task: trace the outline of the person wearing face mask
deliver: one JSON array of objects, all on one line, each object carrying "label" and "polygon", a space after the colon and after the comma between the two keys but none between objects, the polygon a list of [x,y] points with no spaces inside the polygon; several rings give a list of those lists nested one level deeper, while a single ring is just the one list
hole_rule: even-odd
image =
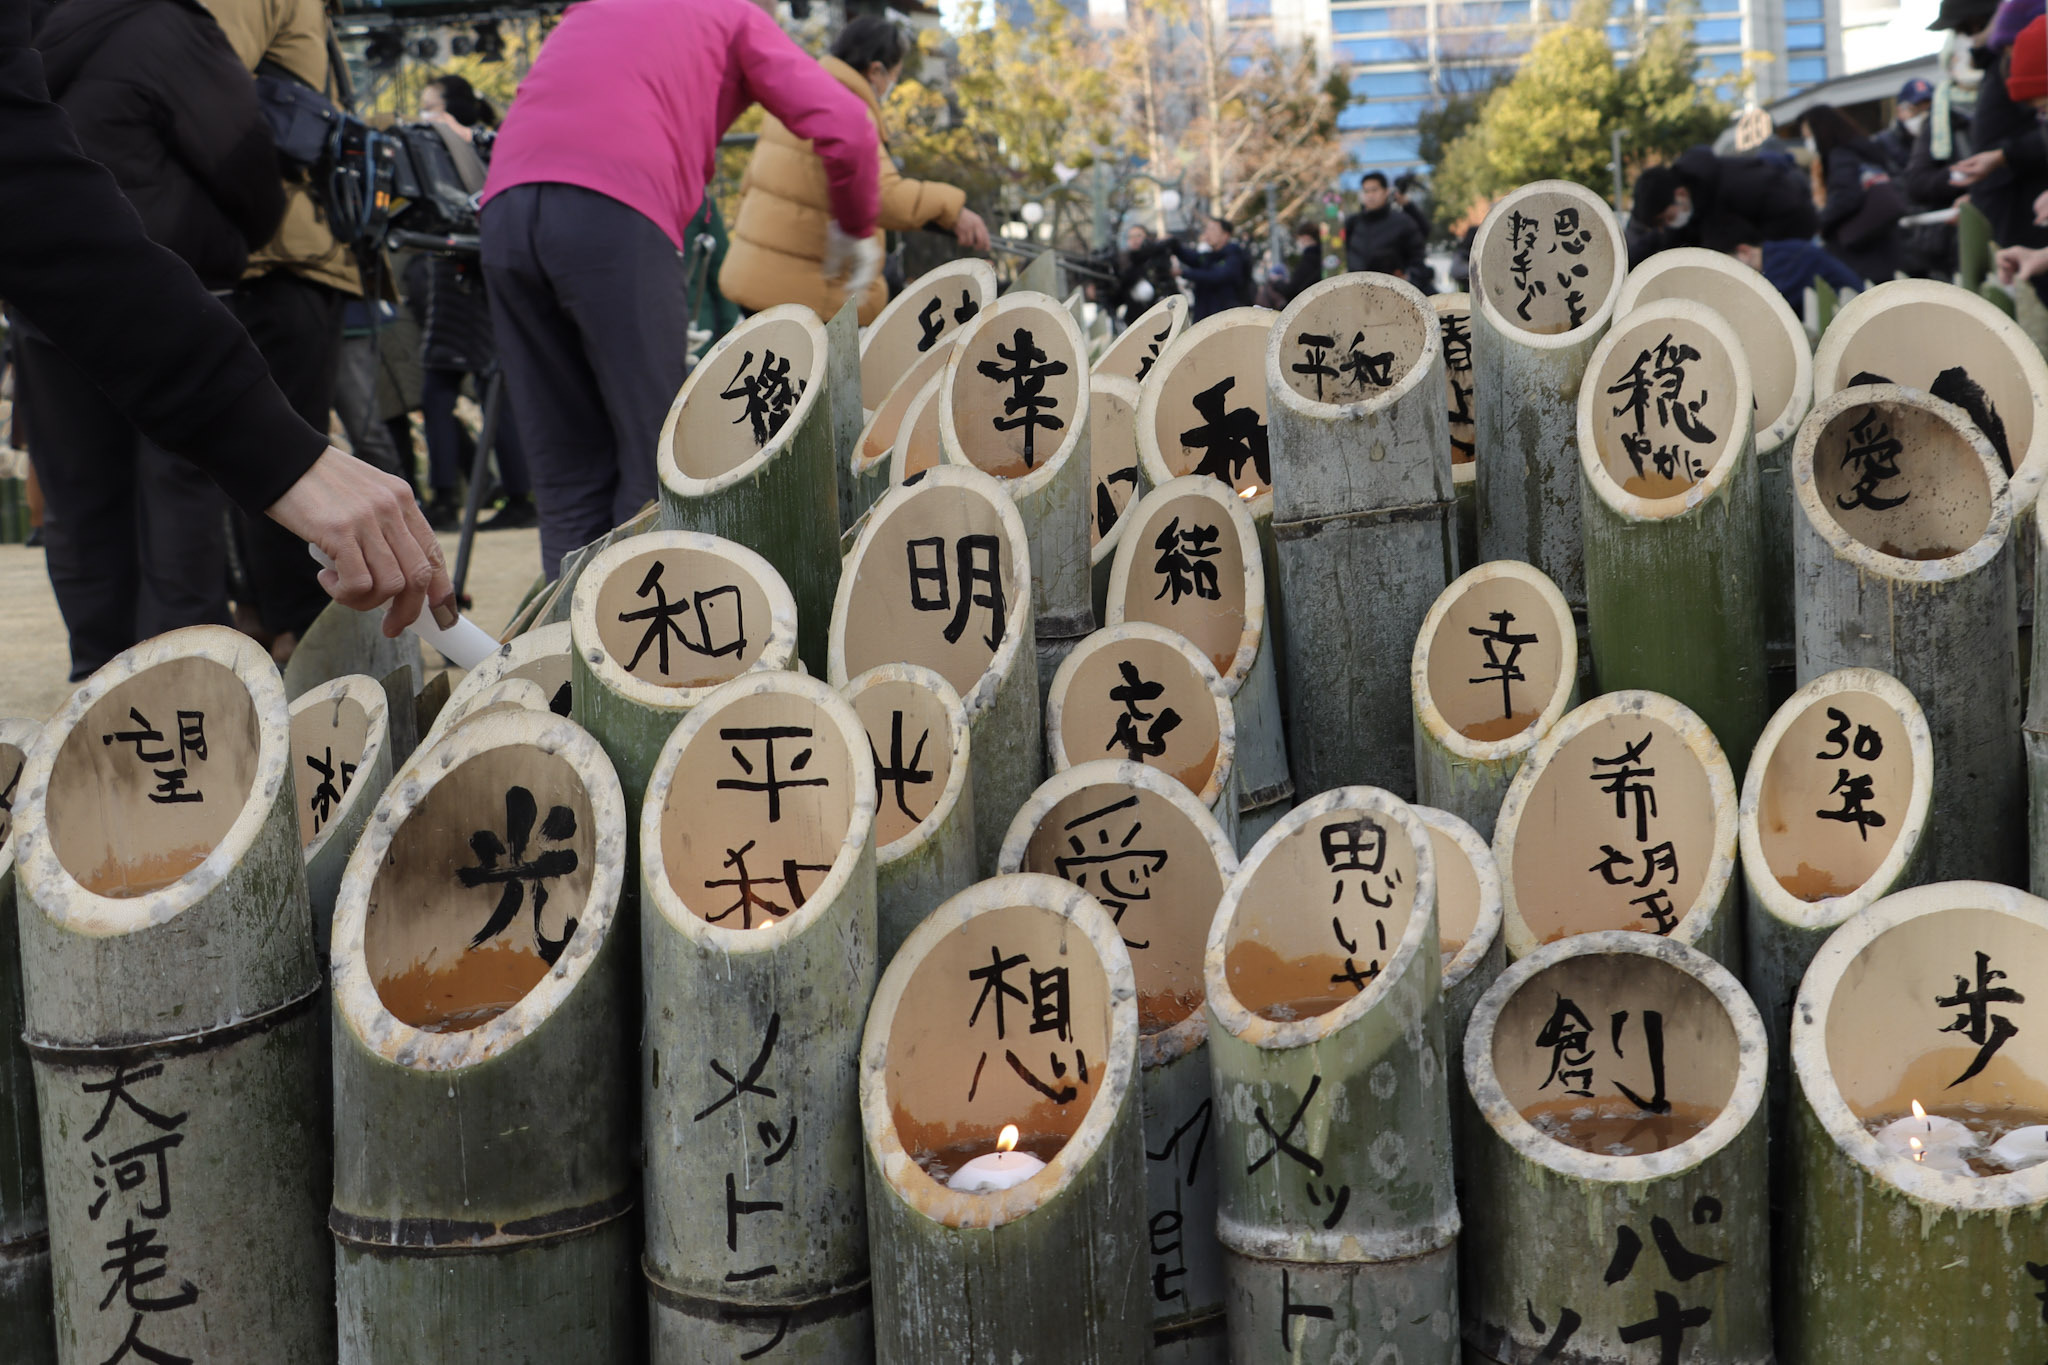
[{"label": "person wearing face mask", "polygon": [[1896,173],[1903,172],[1909,161],[1915,140],[1927,121],[1933,95],[1933,85],[1925,79],[1915,78],[1905,82],[1896,95],[1893,120],[1884,130],[1871,138],[1871,142],[1882,154],[1890,170]]},{"label": "person wearing face mask", "polygon": [[1704,145],[1687,150],[1674,164],[1647,167],[1638,177],[1626,233],[1631,267],[1657,252],[1681,246],[1702,246],[1725,253],[1738,244],[1811,237],[1817,230],[1817,212],[1805,173],[1780,158],[1769,156],[1720,156]]},{"label": "person wearing face mask", "polygon": [[[1949,179],[1951,167],[1973,153],[1972,131],[1983,74],[1972,54],[1998,8],[1998,0],[1945,0],[1931,30],[1947,32],[1940,55],[1940,73],[1933,87],[1927,118],[1916,132],[1901,184],[1910,201],[1923,210],[1947,207],[1968,198],[1967,193]],[[1935,229],[1946,236],[1948,269],[1934,272],[1941,279],[1953,270],[1955,230],[1951,227]]]},{"label": "person wearing face mask", "polygon": [[1815,105],[1806,111],[1803,120],[1815,157],[1813,171],[1818,191],[1824,199],[1820,212],[1821,237],[1830,254],[1874,284],[1890,281],[1898,270],[1899,220],[1911,208],[1901,190],[1891,182],[1889,166],[1879,145],[1832,105]]},{"label": "person wearing face mask", "polygon": [[[809,143],[773,117],[766,118],[743,180],[731,245],[717,280],[722,295],[746,310],[757,311],[780,304],[803,303],[828,322],[846,299],[842,290],[822,274],[830,212],[826,168]],[[826,73],[862,100],[875,127],[880,167],[880,228],[900,232],[932,227],[949,232],[969,252],[985,252],[990,240],[984,221],[965,206],[965,192],[951,185],[901,177],[888,152],[880,107],[901,73],[910,44],[902,29],[885,18],[864,14],[845,25],[821,63]],[[860,298],[859,321],[865,325],[880,313],[889,298],[886,282],[877,278]]]}]

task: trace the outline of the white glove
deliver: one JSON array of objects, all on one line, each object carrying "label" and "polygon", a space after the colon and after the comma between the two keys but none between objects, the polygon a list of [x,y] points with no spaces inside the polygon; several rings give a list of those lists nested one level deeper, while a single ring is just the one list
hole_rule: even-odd
[{"label": "white glove", "polygon": [[880,275],[883,257],[878,235],[856,238],[846,233],[836,221],[828,221],[826,243],[822,271],[825,282],[840,289],[846,297],[861,296]]}]

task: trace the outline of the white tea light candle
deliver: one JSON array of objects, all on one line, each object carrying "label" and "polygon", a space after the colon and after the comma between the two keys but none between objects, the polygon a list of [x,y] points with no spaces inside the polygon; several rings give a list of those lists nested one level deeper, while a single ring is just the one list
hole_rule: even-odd
[{"label": "white tea light candle", "polygon": [[1963,1153],[1979,1145],[1975,1133],[1958,1120],[1928,1114],[1916,1099],[1912,1102],[1913,1116],[1896,1120],[1877,1131],[1876,1138],[1887,1150],[1932,1169],[1960,1173],[1970,1172]]},{"label": "white tea light candle", "polygon": [[1029,1153],[1014,1150],[1019,1137],[1017,1125],[1011,1124],[1003,1128],[997,1142],[998,1151],[968,1160],[947,1182],[948,1188],[956,1192],[981,1193],[1003,1190],[1020,1184],[1044,1168],[1046,1163]]},{"label": "white tea light candle", "polygon": [[2017,1171],[2048,1161],[2048,1125],[2031,1125],[2013,1129],[1990,1146],[1990,1155],[2011,1171]]}]

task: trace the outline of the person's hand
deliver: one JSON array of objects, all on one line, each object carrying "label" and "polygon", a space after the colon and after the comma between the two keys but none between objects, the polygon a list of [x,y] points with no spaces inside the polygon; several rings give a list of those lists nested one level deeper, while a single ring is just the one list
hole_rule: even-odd
[{"label": "person's hand", "polygon": [[1963,186],[1974,185],[2005,165],[2006,159],[2002,150],[1993,149],[1975,154],[1952,163],[1950,170],[1949,180],[1952,185]]},{"label": "person's hand", "polygon": [[2033,203],[2034,222],[2038,225],[2048,225],[2048,191],[2044,191]]},{"label": "person's hand", "polygon": [[957,217],[954,231],[958,244],[973,252],[986,252],[990,244],[990,236],[984,219],[969,209],[963,208]]},{"label": "person's hand", "polygon": [[471,128],[462,124],[446,111],[446,109],[423,112],[420,118],[421,122],[444,127],[448,129],[465,142],[473,142],[474,134]]},{"label": "person's hand", "polygon": [[1744,243],[1737,246],[1733,253],[1741,263],[1761,272],[1763,265],[1763,257],[1760,246]]},{"label": "person's hand", "polygon": [[2048,248],[2030,248],[2022,246],[2014,246],[2001,249],[1994,258],[2000,283],[2009,286],[2017,282],[2030,279],[2048,269]]},{"label": "person's hand", "polygon": [[822,276],[827,284],[837,288],[847,297],[861,296],[881,273],[882,257],[880,242],[875,234],[857,238],[844,231],[836,221],[828,221],[825,252],[822,263]]},{"label": "person's hand", "polygon": [[320,548],[336,565],[319,572],[321,585],[337,602],[360,611],[391,602],[383,623],[384,635],[394,638],[416,619],[424,602],[451,625],[456,614],[453,589],[437,542],[404,481],[381,471],[332,446],[266,512],[281,526]]}]

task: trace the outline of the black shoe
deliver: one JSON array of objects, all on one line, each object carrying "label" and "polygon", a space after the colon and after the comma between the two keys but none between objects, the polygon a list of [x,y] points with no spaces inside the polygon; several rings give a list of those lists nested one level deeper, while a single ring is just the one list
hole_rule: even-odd
[{"label": "black shoe", "polygon": [[529,497],[507,497],[499,509],[490,516],[481,520],[478,525],[479,531],[492,531],[536,527],[538,520],[537,509]]},{"label": "black shoe", "polygon": [[421,509],[430,528],[436,531],[455,530],[459,525],[464,508],[452,493],[444,493],[437,491]]}]

